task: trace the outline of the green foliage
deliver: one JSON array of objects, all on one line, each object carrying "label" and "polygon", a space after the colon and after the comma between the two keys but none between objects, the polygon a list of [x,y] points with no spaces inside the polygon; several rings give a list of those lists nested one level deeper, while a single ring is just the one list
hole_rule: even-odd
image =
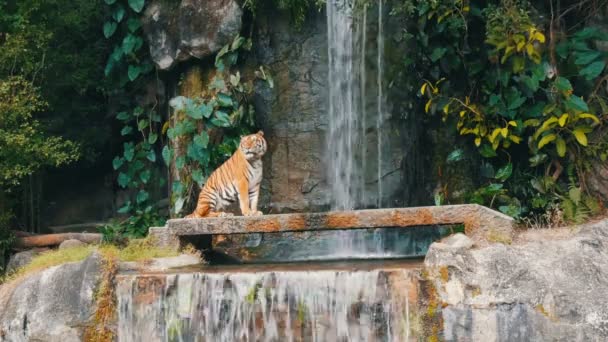
[{"label": "green foliage", "polygon": [[[239,144],[241,136],[249,133],[250,129],[254,124],[254,110],[250,100],[253,90],[253,82],[244,80],[239,72],[235,67],[242,50],[248,51],[252,45],[250,40],[237,36],[232,43],[226,45],[216,55],[214,72],[205,89],[198,95],[191,98],[180,96],[174,98],[169,102],[174,111],[170,121],[175,124],[165,131],[170,142],[163,148],[162,155],[168,166],[173,159],[177,174],[172,183],[172,212],[177,215],[191,208],[195,202],[195,196],[210,174],[214,170],[233,154]],[[266,81],[272,86],[272,79],[262,66],[256,73],[256,77]]]},{"label": "green foliage", "polygon": [[[474,202],[493,206],[514,217],[542,211],[557,204],[563,208],[566,220],[579,221],[585,211],[583,196],[571,198],[571,191],[565,190],[568,181],[561,171],[565,168],[573,168],[577,181],[569,186],[585,193],[578,179],[589,161],[602,156],[599,146],[606,146],[606,142],[594,137],[605,120],[603,113],[607,113],[606,99],[598,94],[597,89],[603,78],[607,53],[597,48],[597,42],[607,39],[598,28],[586,27],[570,35],[544,35],[550,24],[539,20],[539,10],[526,1],[511,0],[493,1],[480,4],[462,0],[421,1],[405,1],[393,11],[393,15],[403,17],[410,23],[405,35],[406,44],[416,46],[404,64],[404,68],[414,68],[422,81],[417,88],[420,96],[426,98],[423,108],[426,113],[438,115],[444,121],[454,126],[461,136],[470,138],[484,160],[480,166],[480,172],[485,179],[480,188],[471,192],[469,199]],[[546,182],[548,174],[554,185],[549,192],[541,193],[529,184]]]},{"label": "green foliage", "polygon": [[12,187],[19,184],[22,178],[48,166],[61,166],[79,158],[79,150],[76,144],[59,137],[49,135],[33,116],[45,108],[46,104],[41,98],[38,89],[21,77],[15,76],[0,80],[0,188]]},{"label": "green foliage", "polygon": [[112,160],[113,169],[118,172],[117,181],[120,187],[129,191],[132,195],[117,212],[127,216],[127,219],[107,225],[101,229],[105,240],[119,240],[124,237],[144,237],[149,227],[163,225],[164,221],[160,214],[152,193],[167,180],[163,178],[156,178],[153,172],[158,166],[159,158],[158,152],[162,143],[160,139],[163,121],[154,105],[142,106],[133,102],[133,96],[149,79],[153,66],[144,43],[143,33],[139,20],[139,16],[145,5],[145,0],[119,0],[111,1],[105,0],[108,9],[106,21],[102,28],[104,35],[113,45],[112,51],[107,60],[104,71],[113,89],[113,95],[121,100],[122,108],[116,115],[116,119],[123,125],[119,133],[127,139],[122,146],[122,153]]},{"label": "green foliage", "polygon": [[129,202],[122,208],[129,207],[128,212],[125,208],[125,212],[132,214],[123,220],[115,221],[100,228],[100,233],[102,234],[104,242],[113,243],[120,243],[126,238],[142,238],[147,235],[149,227],[155,227],[164,226],[166,219],[159,214],[157,209],[152,205],[148,205],[141,209],[142,205],[135,205],[135,209],[131,209],[132,204]]},{"label": "green foliage", "polygon": [[8,217],[4,214],[0,212],[0,276],[4,272],[5,262],[6,261],[11,248],[12,248],[16,238],[13,232],[9,229],[7,225],[8,221]]}]

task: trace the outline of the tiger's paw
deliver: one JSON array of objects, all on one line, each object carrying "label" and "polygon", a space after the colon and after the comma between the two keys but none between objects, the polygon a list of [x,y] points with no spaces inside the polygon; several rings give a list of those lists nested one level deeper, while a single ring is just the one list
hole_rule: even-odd
[{"label": "tiger's paw", "polygon": [[245,212],[244,216],[261,216],[264,214],[260,211],[250,211],[246,213]]}]

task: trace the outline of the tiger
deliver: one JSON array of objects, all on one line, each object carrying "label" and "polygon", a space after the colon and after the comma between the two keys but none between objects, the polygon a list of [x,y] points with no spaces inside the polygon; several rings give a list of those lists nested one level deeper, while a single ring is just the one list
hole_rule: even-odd
[{"label": "tiger", "polygon": [[233,216],[233,214],[220,211],[235,201],[238,194],[240,209],[243,216],[260,216],[264,214],[257,210],[261,179],[263,174],[262,165],[262,157],[268,148],[263,131],[241,137],[239,147],[231,157],[212,173],[200,192],[195,210],[184,218],[220,217]]}]

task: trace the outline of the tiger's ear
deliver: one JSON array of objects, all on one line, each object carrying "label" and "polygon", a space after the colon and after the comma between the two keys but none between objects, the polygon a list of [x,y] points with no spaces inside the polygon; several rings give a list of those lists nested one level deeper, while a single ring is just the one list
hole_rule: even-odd
[{"label": "tiger's ear", "polygon": [[261,130],[257,132],[257,135],[264,136],[264,132]]}]

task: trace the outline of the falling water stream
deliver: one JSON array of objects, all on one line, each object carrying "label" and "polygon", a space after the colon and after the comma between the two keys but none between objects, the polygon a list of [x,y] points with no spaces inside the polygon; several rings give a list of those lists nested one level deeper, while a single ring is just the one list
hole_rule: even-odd
[{"label": "falling water stream", "polygon": [[409,341],[410,332],[409,319],[410,296],[407,290],[413,279],[411,267],[402,266],[383,269],[335,269],[231,270],[153,275],[123,275],[118,278],[117,292],[119,312],[118,340],[131,342],[178,341],[202,342],[255,341],[308,341],[312,342],[339,341]]}]

